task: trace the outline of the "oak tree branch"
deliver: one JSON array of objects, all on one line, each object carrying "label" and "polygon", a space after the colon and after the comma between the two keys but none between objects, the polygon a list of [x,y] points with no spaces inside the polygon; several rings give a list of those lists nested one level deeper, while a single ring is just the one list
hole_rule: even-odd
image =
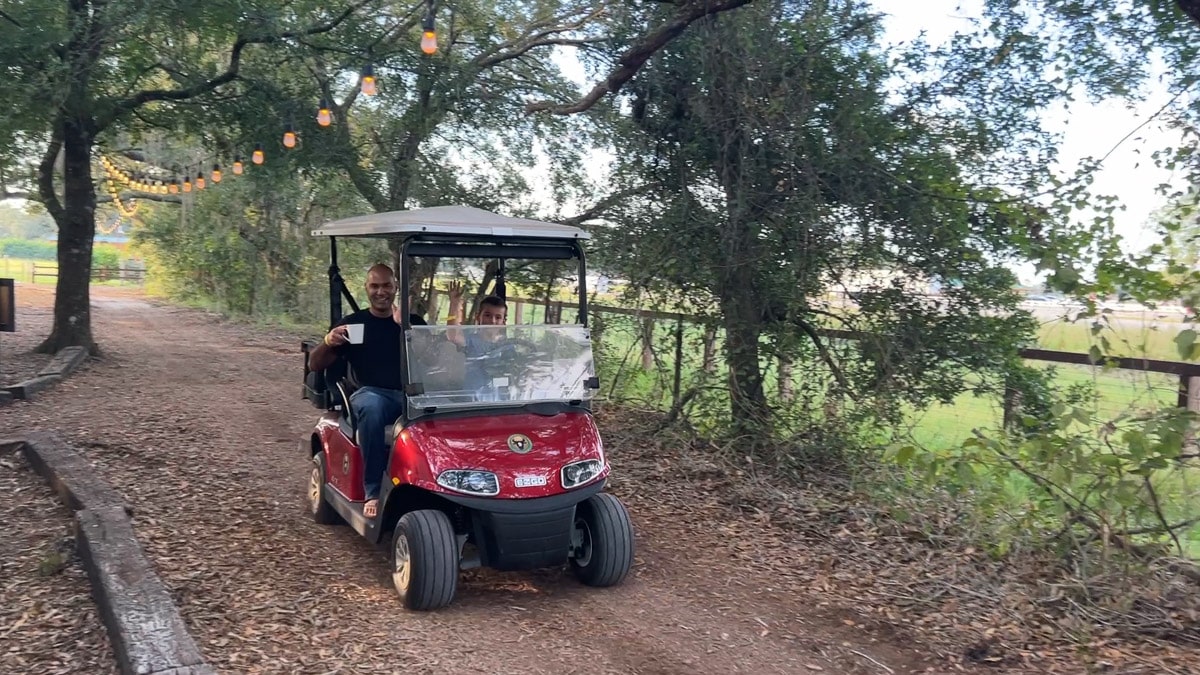
[{"label": "oak tree branch", "polygon": [[753,0],[720,0],[713,2],[694,0],[683,5],[672,19],[644,37],[626,50],[618,60],[618,65],[605,80],[596,84],[590,92],[576,102],[564,105],[549,101],[530,102],[526,107],[526,113],[545,112],[558,115],[570,115],[588,110],[607,94],[616,92],[639,71],[649,58],[682,33],[689,25],[697,20],[749,4]]},{"label": "oak tree branch", "polygon": [[174,101],[194,98],[209,92],[236,79],[240,69],[242,53],[246,47],[252,44],[268,44],[282,40],[324,33],[334,29],[359,9],[374,0],[362,0],[351,5],[334,18],[324,23],[299,31],[287,31],[276,34],[252,36],[240,35],[235,41],[230,51],[229,64],[225,71],[216,77],[189,87],[177,89],[163,89],[143,90],[117,103],[110,114],[97,123],[99,128],[103,129],[120,115],[154,101]]}]

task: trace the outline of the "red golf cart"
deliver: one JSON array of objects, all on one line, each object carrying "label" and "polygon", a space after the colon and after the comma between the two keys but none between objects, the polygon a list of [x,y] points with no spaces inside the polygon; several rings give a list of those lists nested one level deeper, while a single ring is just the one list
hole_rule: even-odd
[{"label": "red golf cart", "polygon": [[[444,607],[454,598],[459,570],[480,566],[503,570],[528,570],[569,564],[582,583],[603,588],[624,580],[633,561],[633,533],[627,511],[616,497],[603,491],[610,470],[589,404],[598,388],[587,321],[585,231],[559,224],[509,217],[470,207],[444,206],[354,217],[326,224],[312,235],[330,237],[330,327],[341,319],[343,298],[356,312],[359,307],[337,268],[337,239],[351,236],[393,240],[400,290],[397,299],[404,320],[401,369],[406,409],[384,433],[390,451],[375,518],[364,517],[363,465],[350,398],[356,378],[343,359],[321,372],[310,372],[308,354],[316,343],[305,343],[305,397],[324,412],[300,446],[313,457],[308,503],[314,520],[323,524],[347,523],[371,542],[390,546],[394,585],[407,608],[420,611]],[[505,297],[505,272],[513,261],[576,261],[579,270],[577,323],[491,326],[411,325],[410,280],[415,260],[460,270],[466,265],[491,266],[495,276],[494,294]],[[488,347],[486,353],[466,353],[450,336],[451,330]]]}]

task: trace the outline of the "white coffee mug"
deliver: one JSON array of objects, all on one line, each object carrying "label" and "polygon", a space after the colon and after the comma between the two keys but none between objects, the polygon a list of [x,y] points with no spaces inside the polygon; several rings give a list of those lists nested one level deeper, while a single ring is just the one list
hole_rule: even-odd
[{"label": "white coffee mug", "polygon": [[347,324],[347,336],[350,344],[361,344],[363,341],[364,324]]}]

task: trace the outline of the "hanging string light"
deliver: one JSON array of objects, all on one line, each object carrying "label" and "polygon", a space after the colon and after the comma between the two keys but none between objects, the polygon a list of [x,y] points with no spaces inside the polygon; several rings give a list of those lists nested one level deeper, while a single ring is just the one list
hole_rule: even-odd
[{"label": "hanging string light", "polygon": [[420,43],[420,47],[423,53],[430,55],[434,54],[437,50],[437,41],[434,16],[433,1],[429,0],[427,12],[423,20],[422,31],[422,37]]},{"label": "hanging string light", "polygon": [[118,187],[113,180],[107,180],[107,188],[113,202],[121,216],[132,219],[138,209],[139,204],[136,199],[131,198],[128,208],[121,200]]},{"label": "hanging string light", "polygon": [[[102,153],[99,159],[111,183],[119,179],[131,190],[155,194],[166,194],[191,193],[193,186],[198,190],[206,189],[206,181],[202,170],[204,159],[198,162],[194,181],[190,176],[190,166],[185,169],[181,179],[177,164],[168,180],[156,171],[149,174],[127,172],[109,157]],[[426,0],[426,11],[422,21],[420,47],[423,54],[432,55],[438,51],[434,0]],[[378,82],[372,63],[367,63],[361,68],[360,91],[364,96],[375,96],[378,92]],[[320,127],[329,127],[332,123],[332,111],[328,99],[321,97],[315,119]],[[289,149],[295,148],[299,142],[293,117],[286,126],[282,138],[282,144]],[[262,166],[265,162],[265,152],[262,143],[256,143],[250,159],[253,164]],[[235,155],[232,165],[233,175],[242,175],[246,169],[240,155]],[[215,185],[222,181],[222,173],[219,163],[213,162],[210,180]],[[155,164],[145,163],[153,168]]]},{"label": "hanging string light", "polygon": [[361,90],[364,95],[371,96],[377,94],[376,79],[373,70],[372,64],[366,64],[362,70],[361,85]]},{"label": "hanging string light", "polygon": [[115,220],[111,227],[107,227],[101,222],[98,219],[96,223],[96,228],[99,233],[103,235],[110,235],[117,231],[120,227],[120,225],[124,218],[119,215]]}]

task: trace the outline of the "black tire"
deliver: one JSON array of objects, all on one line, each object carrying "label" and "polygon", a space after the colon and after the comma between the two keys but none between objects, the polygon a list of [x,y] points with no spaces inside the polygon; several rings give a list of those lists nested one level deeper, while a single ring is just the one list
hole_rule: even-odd
[{"label": "black tire", "polygon": [[576,511],[575,526],[579,533],[580,546],[574,550],[570,563],[578,579],[586,585],[597,587],[613,586],[623,581],[632,566],[634,555],[633,528],[626,509],[619,499],[609,493],[599,493],[579,504]]},{"label": "black tire", "polygon": [[308,493],[309,510],[315,522],[325,525],[334,525],[342,523],[343,519],[323,497],[323,487],[326,481],[325,452],[321,451],[314,455],[312,472],[310,476],[309,495]]},{"label": "black tire", "polygon": [[[406,608],[419,611],[438,609],[446,606],[452,601],[456,592],[459,570],[459,557],[457,541],[452,523],[446,514],[437,510],[419,510],[405,514],[397,523],[394,531],[391,556],[393,583]],[[403,559],[407,559],[407,569],[402,569]]]}]

